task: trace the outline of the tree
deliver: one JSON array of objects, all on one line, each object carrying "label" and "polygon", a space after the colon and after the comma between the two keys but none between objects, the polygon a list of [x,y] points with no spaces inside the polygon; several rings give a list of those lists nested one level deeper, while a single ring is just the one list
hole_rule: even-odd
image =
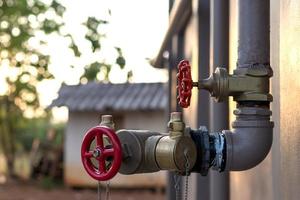
[{"label": "tree", "polygon": [[[0,97],[0,137],[2,149],[7,159],[9,173],[11,176],[14,163],[16,148],[16,133],[18,132],[19,124],[25,120],[24,111],[31,113],[34,117],[38,112],[44,116],[48,115],[40,108],[36,85],[42,80],[54,78],[47,68],[50,61],[50,55],[44,54],[40,49],[43,45],[47,45],[47,41],[38,38],[36,34],[49,34],[56,33],[62,37],[69,38],[71,42],[69,48],[74,52],[74,56],[80,57],[81,51],[74,40],[71,33],[62,33],[61,29],[65,25],[62,18],[66,8],[56,0],[49,3],[39,0],[0,0],[0,15],[1,19],[0,26],[0,69],[10,73],[5,80],[5,90]],[[100,26],[109,23],[104,20],[100,20],[90,16],[84,24],[88,30],[85,37],[91,44],[94,53],[101,51],[101,39],[106,36],[98,32]],[[102,69],[105,74],[104,80],[108,81],[108,76],[113,63],[108,63],[101,61],[94,61],[85,67],[85,71],[81,78],[82,81],[92,81],[97,80],[97,75]],[[120,48],[116,47],[115,49],[117,53],[116,62],[122,69],[125,65],[125,61]],[[33,40],[38,42],[38,47],[32,45]]]}]

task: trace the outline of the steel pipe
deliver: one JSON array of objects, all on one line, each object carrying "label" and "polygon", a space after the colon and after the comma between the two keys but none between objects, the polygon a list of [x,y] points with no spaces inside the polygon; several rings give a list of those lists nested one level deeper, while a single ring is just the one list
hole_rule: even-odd
[{"label": "steel pipe", "polygon": [[[237,104],[237,108],[234,112],[237,118],[232,124],[233,130],[229,131],[223,131],[226,141],[226,169],[228,170],[237,171],[250,169],[258,164],[266,157],[270,150],[272,143],[274,123],[270,121],[271,112],[269,109],[270,99],[262,102],[256,101],[244,101],[239,98]],[[269,71],[268,76],[272,77],[272,71],[270,65],[270,21],[269,16],[270,8],[270,4],[269,0],[240,0],[238,7],[239,30],[238,37],[238,56],[236,73],[254,69],[264,71]],[[269,93],[269,80],[266,86],[267,90],[265,94]]]},{"label": "steel pipe", "polygon": [[270,4],[269,0],[239,0],[238,3],[238,54],[237,67],[248,67],[252,65],[257,63],[264,64],[270,64]]},{"label": "steel pipe", "polygon": [[226,141],[226,165],[225,170],[236,171],[246,170],[254,167],[260,163],[266,157],[270,150],[272,143],[273,132],[273,128],[274,124],[270,120],[271,111],[267,108],[247,107],[237,108],[234,113],[238,118],[232,123],[233,130],[229,131],[223,131]]}]

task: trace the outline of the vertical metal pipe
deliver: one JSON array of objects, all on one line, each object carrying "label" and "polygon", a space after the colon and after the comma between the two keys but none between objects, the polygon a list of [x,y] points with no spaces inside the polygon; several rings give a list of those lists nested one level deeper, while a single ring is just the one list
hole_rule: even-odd
[{"label": "vertical metal pipe", "polygon": [[[210,51],[209,53],[210,29],[210,0],[199,0],[198,3],[198,44],[199,50],[198,57],[199,55],[198,62],[199,69],[198,72],[198,78],[203,79],[209,76],[209,57]],[[210,95],[205,91],[199,89],[198,98],[198,109],[197,113],[198,119],[198,127],[202,125],[207,125],[209,122],[209,114],[208,116],[209,108],[208,110]],[[209,187],[209,177],[204,177],[200,175],[196,175],[197,190],[196,195],[194,199],[201,200],[208,199],[210,198]]]},{"label": "vertical metal pipe", "polygon": [[[210,36],[210,73],[214,72],[216,67],[228,67],[229,63],[229,0],[211,0],[210,3]],[[212,132],[216,132],[224,129],[228,129],[229,124],[229,120],[228,118],[229,114],[228,101],[220,103],[215,102],[212,98],[210,98],[209,115],[209,128]],[[225,200],[229,199],[229,172],[220,173],[216,171],[211,171],[209,177],[210,175],[210,200]]]},{"label": "vertical metal pipe", "polygon": [[[172,102],[171,104],[172,98],[172,87],[174,87],[173,82],[174,81],[172,77],[173,67],[172,56],[169,56],[168,69],[168,90],[168,108],[166,114],[166,122],[167,122],[169,117],[169,113],[171,113],[173,109],[172,108]],[[175,192],[174,185],[175,184],[173,176],[174,176],[174,172],[167,172],[167,177],[166,196],[166,200],[172,200],[176,198],[175,196]],[[168,51],[171,52],[171,50]]]},{"label": "vertical metal pipe", "polygon": [[[173,36],[170,44],[169,53],[170,53],[169,57],[168,76],[169,74],[168,91],[169,91],[168,98],[169,106],[168,104],[167,120],[168,122],[169,117],[169,113],[180,109],[177,103],[176,94],[173,93],[173,89],[176,88],[177,83],[177,79],[172,75],[176,74],[177,70],[176,66],[177,64],[183,56],[183,40],[182,35],[178,34]],[[174,176],[176,175],[175,172],[168,172],[167,178],[167,182],[168,184],[166,189],[167,191],[166,199],[168,200],[172,200],[176,198],[176,193],[174,185],[175,185]],[[180,176],[179,179],[181,179]]]},{"label": "vertical metal pipe", "polygon": [[[233,171],[240,171],[252,168],[261,162],[268,154],[272,144],[272,135],[274,123],[270,121],[271,112],[266,106],[271,102],[267,101],[262,101],[249,100],[245,101],[239,101],[237,107],[238,109],[234,111],[237,119],[232,123],[233,131],[225,131],[226,145],[226,169]],[[244,68],[260,67],[270,71],[270,4],[269,0],[238,0],[238,19],[239,23],[238,42],[238,54],[237,69],[234,73],[245,71]]]},{"label": "vertical metal pipe", "polygon": [[[210,73],[213,73],[217,67],[228,68],[229,62],[229,4],[229,0],[211,0],[211,33],[210,52],[211,50],[210,59]],[[219,103],[215,102],[214,99],[210,98],[210,114],[209,129],[213,132],[219,131],[224,129],[228,129],[229,124],[228,117],[228,101]]]},{"label": "vertical metal pipe", "polygon": [[237,67],[241,67],[246,66],[257,63],[262,64],[270,64],[270,4],[269,0],[240,0],[238,6],[238,19],[239,23],[238,42],[238,56]]},{"label": "vertical metal pipe", "polygon": [[[169,50],[170,56],[169,54],[168,72],[169,78],[168,87],[168,95],[169,101],[167,116],[167,121],[168,121],[170,113],[176,111],[180,111],[181,109],[177,102],[177,94],[174,93],[173,90],[177,85],[177,80],[175,76],[174,76],[177,72],[177,63],[181,60],[183,59],[184,55],[183,51],[184,37],[183,32],[180,32],[175,35],[172,38]],[[174,176],[177,174],[174,172],[168,172],[167,179],[167,198],[168,200],[172,200],[176,198],[176,193],[174,185],[175,185]],[[182,177],[177,177],[180,179],[179,183],[180,185],[179,187],[181,191],[182,180]]]}]

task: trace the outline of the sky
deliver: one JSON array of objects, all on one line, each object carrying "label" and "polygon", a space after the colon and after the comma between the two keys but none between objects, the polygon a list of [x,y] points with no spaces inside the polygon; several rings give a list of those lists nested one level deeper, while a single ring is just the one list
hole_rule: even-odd
[{"label": "sky", "polygon": [[[72,33],[77,43],[84,51],[80,58],[74,58],[73,53],[68,48],[68,41],[56,35],[48,36],[49,44],[42,50],[51,55],[51,62],[49,69],[55,76],[55,80],[44,81],[38,85],[38,89],[40,96],[41,106],[48,106],[57,95],[61,82],[69,84],[78,84],[78,80],[84,69],[83,68],[89,61],[92,53],[89,44],[82,40],[84,38],[85,30],[82,25],[89,15],[101,19],[109,20],[109,24],[104,26],[102,30],[106,35],[106,39],[102,42],[101,55],[97,55],[102,59],[112,63],[116,56],[115,46],[120,47],[126,60],[126,70],[133,70],[133,82],[150,82],[167,81],[167,71],[152,68],[148,63],[147,58],[154,58],[159,49],[168,26],[168,0],[78,0],[74,1],[66,0],[61,0],[61,3],[67,8],[63,19],[66,25],[65,30]],[[121,73],[119,67],[113,66],[109,79],[114,83],[126,82],[125,72]],[[59,118],[63,116],[61,116],[62,109],[54,109],[54,117]],[[70,69],[70,65],[76,66]],[[111,14],[109,14],[108,10],[111,10]]]}]

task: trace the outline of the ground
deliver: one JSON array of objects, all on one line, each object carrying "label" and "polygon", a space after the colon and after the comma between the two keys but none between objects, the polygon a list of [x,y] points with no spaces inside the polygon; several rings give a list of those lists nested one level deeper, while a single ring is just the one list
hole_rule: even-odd
[{"label": "ground", "polygon": [[[64,187],[63,188],[62,183],[55,185],[45,179],[42,181],[29,181],[28,178],[30,173],[29,168],[29,163],[24,159],[27,162],[17,162],[16,165],[17,171],[21,172],[23,173],[18,173],[19,179],[25,179],[23,180],[8,180],[4,174],[5,171],[4,158],[0,151],[0,200],[97,200],[97,189],[75,189]],[[151,190],[140,190],[134,189],[128,190],[124,190],[111,189],[111,196],[110,200],[165,200],[165,195],[164,193]],[[105,188],[101,188],[102,196],[101,200],[104,200]],[[52,187],[52,189],[44,189],[49,187]],[[18,159],[19,161],[23,159]]]},{"label": "ground", "polygon": [[[87,189],[77,189],[65,188],[61,186],[50,189],[46,189],[36,183],[28,182],[10,181],[4,184],[0,184],[0,199],[3,200],[90,200],[97,199],[97,190]],[[110,191],[111,200],[141,200],[139,199],[148,200],[161,200],[165,199],[165,195],[161,192],[146,190],[115,190]],[[106,189],[102,189],[102,200],[104,200],[105,190]]]}]

